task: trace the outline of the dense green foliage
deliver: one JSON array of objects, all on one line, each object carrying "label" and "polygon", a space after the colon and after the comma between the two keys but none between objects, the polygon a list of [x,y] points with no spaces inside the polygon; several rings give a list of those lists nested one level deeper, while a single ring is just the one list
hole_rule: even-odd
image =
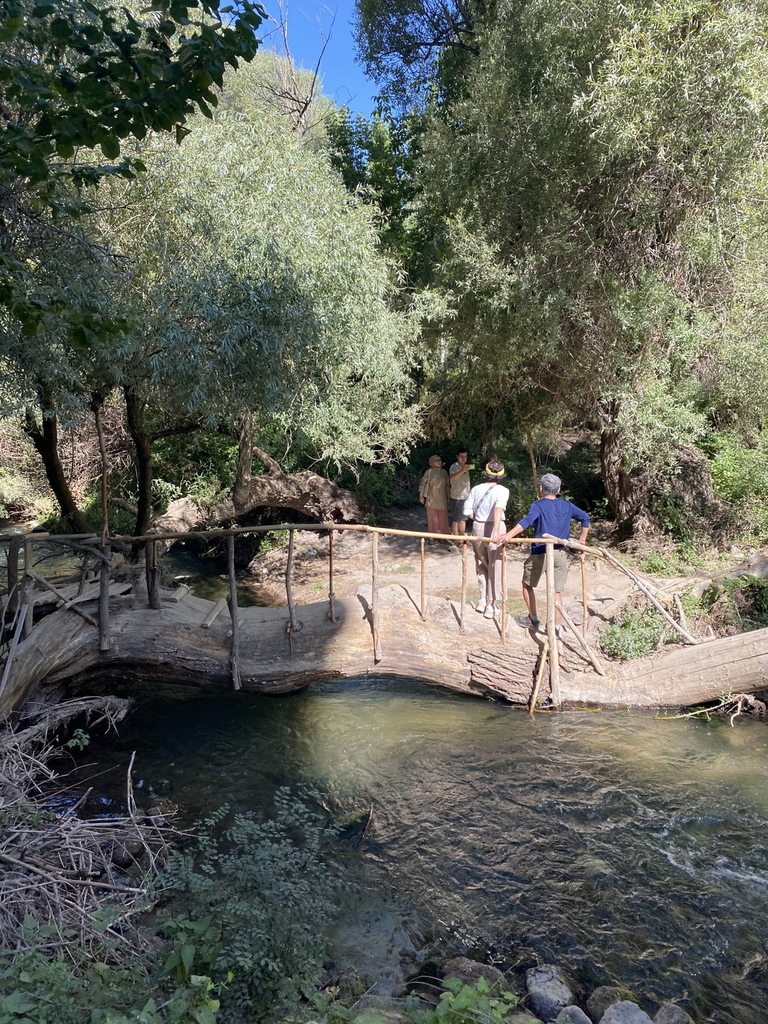
[{"label": "dense green foliage", "polygon": [[276,793],[273,814],[260,821],[251,815],[235,815],[229,829],[221,826],[228,813],[225,807],[194,827],[194,842],[174,855],[158,883],[156,896],[163,904],[154,911],[155,924],[146,921],[134,946],[120,940],[119,927],[107,929],[119,919],[119,907],[103,916],[101,949],[80,949],[75,933],[63,935],[55,925],[40,926],[31,915],[24,924],[25,951],[0,955],[0,1024],[160,1024],[210,1024],[226,1022],[266,1021],[296,1004],[318,974],[326,929],[334,916],[339,882],[328,866],[328,844],[335,831],[315,809],[309,793],[299,799],[283,789]]},{"label": "dense green foliage", "polygon": [[434,320],[433,353],[424,357],[436,422],[485,423],[491,445],[499,432],[589,431],[600,444],[604,484],[614,513],[625,525],[652,511],[655,498],[677,491],[682,510],[700,534],[733,528],[717,499],[731,500],[722,489],[713,495],[707,461],[696,452],[717,449],[722,430],[754,444],[764,428],[766,406],[754,385],[765,380],[764,213],[766,123],[765,4],[607,4],[602,0],[576,5],[566,0],[433,5],[409,7],[401,47],[395,42],[400,10],[364,0],[358,4],[360,51],[394,101],[419,68],[433,86],[423,94],[415,178],[417,217],[434,250],[430,286],[445,298],[447,314]]},{"label": "dense green foliage", "polygon": [[[50,319],[66,320],[67,298],[63,288],[52,296],[36,294],[35,265],[45,261],[50,247],[67,239],[67,219],[82,213],[91,205],[87,188],[110,176],[133,177],[145,164],[123,146],[125,138],[144,138],[149,132],[173,132],[182,139],[185,119],[198,108],[208,114],[218,101],[214,86],[222,84],[225,68],[253,58],[258,45],[255,33],[265,14],[252,0],[242,0],[223,10],[209,0],[159,0],[140,11],[87,0],[68,5],[40,0],[4,0],[0,6],[0,41],[4,55],[0,77],[3,129],[0,133],[0,192],[4,214],[0,231],[0,300],[29,336]],[[109,164],[93,159],[90,151],[97,148]]]}]

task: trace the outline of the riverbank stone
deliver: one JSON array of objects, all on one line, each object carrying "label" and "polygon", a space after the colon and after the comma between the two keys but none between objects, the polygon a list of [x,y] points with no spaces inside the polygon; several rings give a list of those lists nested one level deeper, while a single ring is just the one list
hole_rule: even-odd
[{"label": "riverbank stone", "polygon": [[693,1019],[679,1005],[672,1003],[664,1003],[653,1018],[654,1024],[694,1024]]},{"label": "riverbank stone", "polygon": [[625,989],[615,986],[601,986],[594,990],[587,999],[586,1006],[587,1012],[593,1024],[600,1024],[606,1011],[610,1006],[623,1000],[631,1001],[632,993]]},{"label": "riverbank stone", "polygon": [[554,1020],[553,1024],[591,1024],[590,1019],[582,1009],[575,1005],[565,1006]]},{"label": "riverbank stone", "polygon": [[574,994],[571,988],[557,967],[553,965],[544,964],[526,971],[526,984],[529,1004],[534,1013],[546,1022],[553,1021],[564,1008],[574,1004]]},{"label": "riverbank stone", "polygon": [[475,986],[480,978],[484,978],[488,982],[493,992],[509,990],[504,974],[496,967],[471,960],[465,957],[456,957],[442,963],[443,978],[456,978],[465,985]]},{"label": "riverbank stone", "polygon": [[653,1024],[652,1019],[634,1002],[624,1000],[610,1006],[602,1017],[601,1024]]}]

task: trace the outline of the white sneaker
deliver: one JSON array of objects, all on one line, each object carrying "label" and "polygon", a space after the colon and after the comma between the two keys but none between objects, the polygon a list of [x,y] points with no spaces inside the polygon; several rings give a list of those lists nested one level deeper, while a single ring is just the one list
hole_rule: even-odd
[{"label": "white sneaker", "polygon": [[486,602],[478,601],[474,607],[475,611],[481,614],[485,613],[487,606]]},{"label": "white sneaker", "polygon": [[498,615],[498,610],[495,605],[495,604],[491,602],[486,605],[484,612],[484,618],[492,619]]}]

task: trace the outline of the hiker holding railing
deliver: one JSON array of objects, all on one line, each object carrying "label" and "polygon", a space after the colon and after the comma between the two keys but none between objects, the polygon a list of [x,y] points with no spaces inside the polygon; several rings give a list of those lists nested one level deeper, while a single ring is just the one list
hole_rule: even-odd
[{"label": "hiker holding railing", "polygon": [[[585,545],[590,525],[590,516],[571,502],[557,497],[561,487],[561,479],[550,473],[542,475],[539,488],[540,499],[532,503],[528,512],[515,526],[501,537],[502,542],[512,539],[533,525],[537,537],[548,535],[563,539],[569,539],[571,521],[575,519],[582,524],[578,542]],[[522,594],[528,610],[528,616],[515,616],[516,624],[536,632],[539,626],[536,602],[535,588],[539,582],[544,566],[546,544],[532,544],[531,552],[524,564],[522,587]],[[562,605],[568,570],[567,552],[563,546],[554,544],[555,623],[558,636],[564,630],[558,605]]]}]

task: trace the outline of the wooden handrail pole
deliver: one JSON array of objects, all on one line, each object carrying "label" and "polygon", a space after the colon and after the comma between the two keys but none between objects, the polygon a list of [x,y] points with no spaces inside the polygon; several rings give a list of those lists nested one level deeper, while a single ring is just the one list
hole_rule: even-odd
[{"label": "wooden handrail pole", "polygon": [[501,586],[502,590],[501,599],[501,638],[503,645],[506,641],[506,598],[507,590],[506,553],[505,546],[501,545]]},{"label": "wooden handrail pole", "polygon": [[420,616],[422,621],[426,621],[425,611],[426,607],[425,590],[425,539],[421,536],[420,547],[420,568],[421,572],[420,587]]},{"label": "wooden handrail pole", "polygon": [[146,541],[145,550],[145,568],[148,596],[148,604],[151,609],[160,611],[161,605],[159,590],[159,575],[156,558],[156,543],[154,539]]},{"label": "wooden handrail pole", "polygon": [[239,661],[239,636],[240,626],[236,585],[235,564],[235,553],[234,536],[228,536],[228,564],[229,596],[228,600],[232,629],[230,656],[230,665],[232,682],[234,690],[240,690],[241,684]]},{"label": "wooden handrail pole", "polygon": [[545,636],[540,654],[535,681],[531,696],[529,707],[529,716],[534,714],[540,684],[547,661],[547,657],[549,648],[549,639]]},{"label": "wooden handrail pole", "polygon": [[547,635],[549,642],[550,675],[551,693],[552,702],[557,707],[560,703],[560,669],[558,640],[555,623],[554,545],[553,541],[546,541],[545,562],[547,605]]},{"label": "wooden handrail pole", "polygon": [[334,550],[333,546],[334,538],[334,532],[331,528],[328,532],[329,548],[329,615],[331,622],[336,623],[334,584],[334,579],[333,572],[334,568],[333,561]]},{"label": "wooden handrail pole", "polygon": [[34,581],[31,574],[33,570],[33,554],[32,541],[27,538],[24,542],[24,601],[26,608],[24,619],[23,634],[23,638],[27,638],[32,631],[34,614],[33,599]]},{"label": "wooden handrail pole", "polygon": [[462,541],[461,546],[462,570],[461,589],[460,610],[459,623],[460,633],[464,634],[464,615],[466,602],[467,582],[467,543]]},{"label": "wooden handrail pole", "polygon": [[378,663],[381,659],[378,612],[379,612],[379,573],[378,550],[378,534],[374,533],[372,537],[372,586],[371,609],[374,663]]},{"label": "wooden handrail pole", "polygon": [[21,535],[14,535],[10,537],[7,560],[8,611],[14,616],[20,607],[19,580],[19,560],[23,539]]},{"label": "wooden handrail pole", "polygon": [[287,558],[285,575],[286,597],[289,614],[288,636],[289,640],[289,649],[292,653],[293,647],[293,634],[298,632],[298,623],[296,618],[295,607],[292,590],[292,572],[294,557],[294,530],[289,530],[288,554]]},{"label": "wooden handrail pole", "polygon": [[579,553],[582,589],[582,603],[583,611],[582,634],[586,639],[587,633],[589,612],[588,607],[587,586],[586,557],[584,552]]},{"label": "wooden handrail pole", "polygon": [[[107,561],[103,560],[100,565],[99,590],[99,651],[109,651],[111,647],[109,619],[109,567]],[[110,545],[105,543],[102,548],[104,555],[110,557]]]}]

